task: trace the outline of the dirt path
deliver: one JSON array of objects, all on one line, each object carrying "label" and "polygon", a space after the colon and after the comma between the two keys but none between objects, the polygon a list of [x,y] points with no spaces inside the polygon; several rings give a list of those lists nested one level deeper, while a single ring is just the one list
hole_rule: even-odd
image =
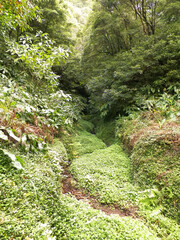
[{"label": "dirt path", "polygon": [[119,215],[121,217],[129,216],[133,218],[137,218],[138,217],[137,212],[138,208],[136,206],[128,208],[128,209],[115,205],[107,206],[109,205],[104,205],[98,202],[98,200],[90,195],[89,193],[84,193],[86,192],[82,189],[79,189],[74,186],[73,185],[74,180],[72,174],[69,173],[68,169],[67,167],[64,171],[63,175],[65,176],[63,180],[62,181],[62,193],[65,194],[72,194],[78,200],[82,200],[88,202],[89,204],[92,208],[100,210],[104,212],[108,215],[115,214]]}]

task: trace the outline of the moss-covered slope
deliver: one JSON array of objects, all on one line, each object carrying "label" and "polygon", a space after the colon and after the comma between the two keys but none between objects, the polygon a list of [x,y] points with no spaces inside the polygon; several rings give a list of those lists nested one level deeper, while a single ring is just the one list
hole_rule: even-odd
[{"label": "moss-covered slope", "polygon": [[179,221],[180,218],[178,208],[179,210],[180,193],[179,189],[180,183],[179,172],[180,174],[180,161],[179,163],[180,155],[180,135],[178,117],[174,116],[171,120],[164,116],[162,111],[148,111],[137,113],[129,117],[125,117],[118,120],[118,128],[117,133],[129,150],[133,167],[133,183],[139,185],[142,189],[151,188],[157,189],[154,198],[154,202],[151,203],[152,207],[157,206],[161,206],[161,210],[164,215]]}]

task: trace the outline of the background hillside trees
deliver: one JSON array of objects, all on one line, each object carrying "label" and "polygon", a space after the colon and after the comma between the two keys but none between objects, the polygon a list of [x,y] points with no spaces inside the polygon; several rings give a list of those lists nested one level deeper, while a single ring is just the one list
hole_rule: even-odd
[{"label": "background hillside trees", "polygon": [[67,12],[67,8],[63,0],[35,0],[35,4],[38,6],[41,18],[41,22],[34,20],[29,24],[33,27],[33,32],[41,31],[49,34],[50,38],[55,41],[58,46],[60,44],[67,48],[72,42],[70,30],[70,26],[71,24],[67,22],[66,18]]},{"label": "background hillside trees", "polygon": [[104,1],[96,1],[86,29],[86,34],[88,34],[81,61],[83,72],[83,78],[90,95],[90,101],[93,111],[98,112],[103,117],[113,117],[119,114],[127,114],[132,110],[146,108],[146,100],[152,97],[158,97],[165,92],[177,97],[178,93],[180,76],[178,67],[179,63],[180,40],[179,35],[180,31],[179,26],[179,5],[178,1],[163,0],[155,1],[126,1],[122,0],[118,1],[114,0],[110,1],[102,0]]}]

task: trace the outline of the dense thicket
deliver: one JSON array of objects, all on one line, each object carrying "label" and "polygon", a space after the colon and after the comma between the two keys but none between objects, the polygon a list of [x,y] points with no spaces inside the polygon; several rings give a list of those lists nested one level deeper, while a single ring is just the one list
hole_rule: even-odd
[{"label": "dense thicket", "polygon": [[43,0],[33,3],[30,1],[10,1],[3,0],[0,8],[1,12],[0,20],[1,24],[0,30],[1,32],[1,59],[2,69],[6,68],[6,69],[16,82],[22,81],[33,83],[32,89],[34,88],[34,84],[41,89],[41,84],[48,89],[48,84],[52,85],[52,81],[56,82],[55,78],[56,78],[51,69],[54,64],[62,64],[68,53],[62,48],[69,49],[68,35],[64,33],[68,31],[67,24],[65,17],[65,9],[61,9],[60,4],[56,1],[47,1]]},{"label": "dense thicket", "polygon": [[77,117],[80,105],[78,100],[71,97],[58,88],[58,84],[60,76],[53,71],[53,67],[57,65],[62,66],[70,54],[70,46],[69,37],[66,33],[68,30],[68,24],[65,17],[66,10],[63,7],[63,2],[43,0],[39,1],[28,1],[24,0],[20,1],[12,0],[13,1],[2,0],[0,6],[0,90],[0,104],[1,108],[0,117],[0,123],[8,137],[7,129],[10,131],[15,131],[20,140],[12,140],[12,142],[21,142],[22,135],[28,133],[25,129],[29,123],[33,127],[43,128],[44,130],[33,131],[35,139],[41,136],[41,140],[46,141],[53,140],[51,135],[57,134],[60,128],[65,125],[71,124]]},{"label": "dense thicket", "polygon": [[85,30],[86,40],[81,61],[82,66],[81,81],[83,80],[91,96],[90,99],[91,107],[103,117],[113,117],[119,114],[127,114],[130,110],[147,108],[147,100],[153,97],[158,97],[164,93],[173,95],[177,97],[180,77],[179,67],[180,37],[179,35],[180,31],[179,25],[180,21],[180,6],[178,1],[174,0],[161,0],[155,1],[151,0],[145,1],[104,0],[95,2],[93,10]]},{"label": "dense thicket", "polygon": [[83,45],[86,39],[86,35],[83,30],[84,30],[84,26],[91,11],[92,5],[92,0],[86,1],[88,0],[74,0],[68,1],[68,0],[64,2],[67,4],[67,20],[71,25],[71,33],[72,33],[71,37],[73,44],[74,42],[73,48],[71,48],[72,53],[66,64],[67,65],[59,66],[59,65],[54,67],[54,70],[61,75],[61,77],[59,83],[59,87],[70,93],[76,94],[87,97],[87,93],[84,87],[84,83],[82,74],[82,70],[80,60],[82,53],[83,49]]},{"label": "dense thicket", "polygon": [[35,0],[34,3],[38,6],[42,21],[40,22],[36,20],[33,20],[30,24],[34,33],[40,30],[46,33],[48,33],[51,39],[55,40],[55,41],[57,45],[61,44],[62,47],[62,44],[65,48],[69,47],[73,43],[70,31],[70,26],[71,24],[67,22],[67,18],[66,16],[67,12],[67,8],[63,0]]}]

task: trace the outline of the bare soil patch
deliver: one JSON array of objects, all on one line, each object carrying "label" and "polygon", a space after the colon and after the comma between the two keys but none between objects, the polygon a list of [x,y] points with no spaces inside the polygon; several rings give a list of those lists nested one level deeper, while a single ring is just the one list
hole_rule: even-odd
[{"label": "bare soil patch", "polygon": [[66,169],[64,171],[64,175],[65,177],[62,181],[62,193],[65,194],[69,193],[76,197],[77,200],[83,200],[89,203],[89,205],[95,209],[96,209],[100,210],[104,212],[108,215],[115,214],[119,215],[121,217],[130,216],[134,218],[138,218],[137,213],[138,208],[136,206],[132,206],[128,208],[122,208],[121,206],[115,205],[106,205],[99,203],[97,199],[89,194],[90,193],[84,193],[86,192],[82,189],[79,189],[73,184],[75,181],[73,177],[68,171],[68,169]]}]

